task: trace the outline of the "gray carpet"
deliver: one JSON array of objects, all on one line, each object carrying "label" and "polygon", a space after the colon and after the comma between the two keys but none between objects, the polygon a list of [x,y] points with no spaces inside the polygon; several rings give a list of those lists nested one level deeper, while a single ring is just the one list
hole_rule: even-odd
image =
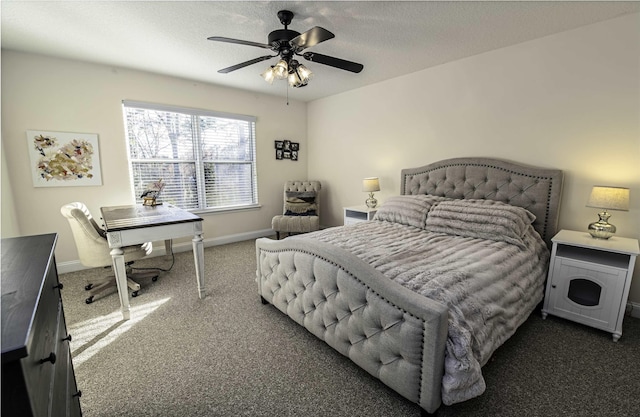
[{"label": "gray carpet", "polygon": [[[255,252],[253,240],[205,249],[206,299],[197,298],[192,252],[176,253],[174,268],[154,283],[144,283],[139,297],[132,299],[132,321],[121,321],[118,296],[114,293],[87,306],[84,288],[85,278],[105,276],[109,271],[99,269],[63,274],[59,277],[65,288],[62,292],[67,324],[73,337],[71,346],[84,416],[419,416],[420,409],[392,391],[269,305],[260,304],[255,282]],[[640,320],[629,317],[625,319],[621,341],[613,344],[610,334],[554,317],[543,321],[537,311],[494,355],[483,370],[488,388],[482,396],[450,407],[442,406],[436,414],[442,416],[640,416]],[[171,263],[170,258],[152,258],[135,265],[167,268]]]}]

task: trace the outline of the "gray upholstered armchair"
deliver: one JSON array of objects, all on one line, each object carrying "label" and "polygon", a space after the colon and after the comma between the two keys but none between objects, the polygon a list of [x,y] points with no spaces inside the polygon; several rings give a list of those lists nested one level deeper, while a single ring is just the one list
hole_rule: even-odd
[{"label": "gray upholstered armchair", "polygon": [[321,183],[318,181],[287,181],[284,186],[284,204],[283,215],[275,216],[272,220],[272,228],[276,233],[277,239],[280,239],[280,234],[285,232],[289,235],[292,233],[304,233],[319,230],[319,223],[320,197]]}]

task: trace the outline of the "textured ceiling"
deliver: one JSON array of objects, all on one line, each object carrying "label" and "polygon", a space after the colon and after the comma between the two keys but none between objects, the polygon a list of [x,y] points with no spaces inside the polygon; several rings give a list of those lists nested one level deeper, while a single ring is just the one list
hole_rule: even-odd
[{"label": "textured ceiling", "polygon": [[218,74],[216,70],[268,54],[268,50],[249,46],[208,41],[208,36],[223,36],[266,44],[268,32],[283,28],[275,14],[282,9],[292,10],[296,15],[288,28],[302,33],[314,26],[322,26],[337,36],[308,50],[364,64],[364,71],[356,74],[300,59],[315,75],[307,87],[289,90],[289,96],[296,100],[310,101],[484,52],[538,38],[626,14],[640,11],[640,2],[512,2],[360,1],[351,2],[281,1],[271,2],[223,1],[16,1],[2,0],[0,4],[2,48],[147,71],[269,94],[286,96],[286,81],[276,81],[270,86],[258,75],[277,60],[261,62],[227,74]]}]

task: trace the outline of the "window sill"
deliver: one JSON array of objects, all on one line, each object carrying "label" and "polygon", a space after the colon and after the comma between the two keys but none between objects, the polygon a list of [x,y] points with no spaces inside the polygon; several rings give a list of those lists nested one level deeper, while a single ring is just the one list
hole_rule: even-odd
[{"label": "window sill", "polygon": [[235,212],[246,211],[258,210],[262,207],[259,203],[254,205],[238,206],[220,208],[210,209],[200,209],[188,210],[195,214],[219,214]]}]

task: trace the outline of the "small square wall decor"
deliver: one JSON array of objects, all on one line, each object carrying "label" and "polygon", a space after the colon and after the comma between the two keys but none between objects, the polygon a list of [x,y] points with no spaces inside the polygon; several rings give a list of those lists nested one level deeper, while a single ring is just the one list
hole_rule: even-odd
[{"label": "small square wall decor", "polygon": [[27,140],[31,165],[30,166],[34,187],[87,186],[97,186],[102,185],[98,138],[97,134],[40,131],[27,131]]},{"label": "small square wall decor", "polygon": [[299,160],[298,159],[299,147],[299,143],[288,140],[275,140],[276,158],[277,160],[288,159],[295,161]]}]

